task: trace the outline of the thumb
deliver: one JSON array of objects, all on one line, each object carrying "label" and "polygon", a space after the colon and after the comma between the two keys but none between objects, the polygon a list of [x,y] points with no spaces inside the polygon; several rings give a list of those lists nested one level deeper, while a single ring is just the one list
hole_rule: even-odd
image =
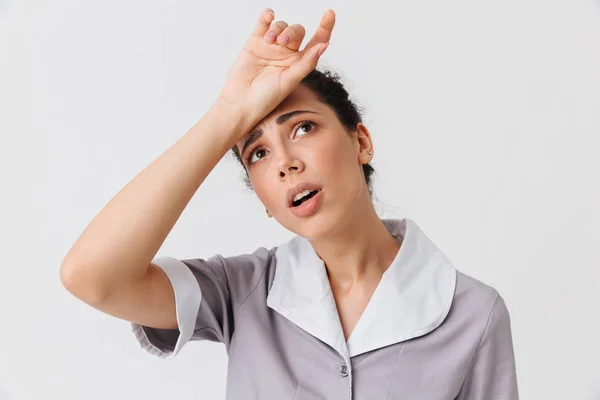
[{"label": "thumb", "polygon": [[[320,57],[329,45],[329,42],[323,44],[314,46],[303,54],[302,58],[282,73],[282,78],[285,82],[289,82],[290,86],[293,87],[297,86],[316,66]],[[317,53],[321,52],[321,54]]]}]

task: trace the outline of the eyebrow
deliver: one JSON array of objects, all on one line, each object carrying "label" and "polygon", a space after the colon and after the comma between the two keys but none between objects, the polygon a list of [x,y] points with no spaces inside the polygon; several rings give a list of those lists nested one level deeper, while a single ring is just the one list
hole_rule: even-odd
[{"label": "eyebrow", "polygon": [[[264,132],[261,128],[257,128],[249,134],[249,136],[244,143],[242,147],[242,151],[239,153],[243,156],[247,148],[260,138]],[[282,114],[276,120],[276,125],[282,125],[291,118],[297,115],[305,113],[311,113],[318,114],[317,112],[308,110],[295,110],[290,112]]]}]

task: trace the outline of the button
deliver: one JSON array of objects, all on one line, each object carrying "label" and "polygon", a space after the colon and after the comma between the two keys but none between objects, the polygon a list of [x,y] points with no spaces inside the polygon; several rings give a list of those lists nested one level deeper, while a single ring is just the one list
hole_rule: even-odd
[{"label": "button", "polygon": [[341,376],[346,377],[348,376],[348,368],[346,364],[342,364],[340,367],[340,372]]}]

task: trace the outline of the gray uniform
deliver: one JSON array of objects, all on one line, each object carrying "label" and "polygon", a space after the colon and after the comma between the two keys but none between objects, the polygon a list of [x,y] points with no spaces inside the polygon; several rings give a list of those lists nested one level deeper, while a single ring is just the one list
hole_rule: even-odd
[{"label": "gray uniform", "polygon": [[173,358],[190,340],[210,340],[224,343],[229,359],[227,375],[227,399],[323,399],[330,400],[353,399],[483,400],[518,399],[516,372],[509,315],[504,300],[494,288],[458,271],[412,219],[382,219],[391,234],[402,242],[400,250],[382,278],[348,340],[344,336],[324,264],[305,237],[296,236],[288,242],[272,249],[260,248],[253,253],[230,257],[214,256],[208,259],[177,259],[163,256],[153,260],[167,275],[174,289],[179,330],[157,329],[132,323],[132,330],[143,349],[161,358]]}]

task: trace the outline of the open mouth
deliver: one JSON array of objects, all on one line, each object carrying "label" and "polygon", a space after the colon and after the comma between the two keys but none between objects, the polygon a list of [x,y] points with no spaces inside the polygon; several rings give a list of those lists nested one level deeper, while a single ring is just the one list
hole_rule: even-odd
[{"label": "open mouth", "polygon": [[314,190],[307,194],[303,197],[297,200],[293,201],[291,207],[296,207],[309,200],[313,197],[318,193],[318,190]]}]

